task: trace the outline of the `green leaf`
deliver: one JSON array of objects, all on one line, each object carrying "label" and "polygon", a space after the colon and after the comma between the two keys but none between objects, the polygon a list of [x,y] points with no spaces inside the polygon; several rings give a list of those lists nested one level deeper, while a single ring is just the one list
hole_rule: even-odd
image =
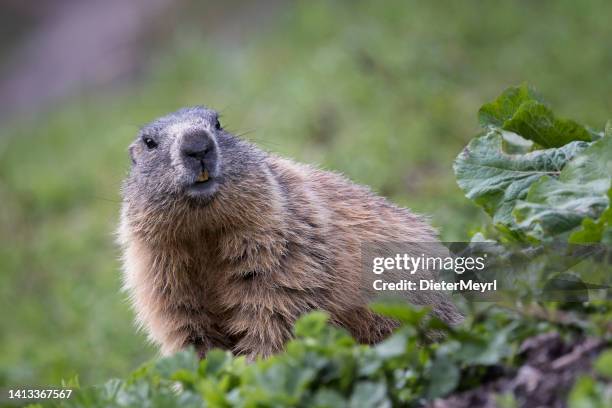
[{"label": "green leaf", "polygon": [[468,145],[459,155],[455,161],[454,168],[458,184],[468,198],[474,201],[484,209],[493,219],[494,223],[510,226],[514,226],[514,220],[511,214],[517,200],[525,198],[530,187],[533,183],[545,175],[556,176],[570,160],[589,145],[584,142],[573,142],[560,148],[539,150],[524,154],[509,154],[503,151],[503,141],[500,131],[491,130],[486,134],[472,140]]},{"label": "green leaf", "polygon": [[594,368],[596,372],[610,380],[612,380],[612,349],[608,349],[600,354],[595,363]]},{"label": "green leaf", "polygon": [[386,395],[387,393],[387,389],[385,383],[381,381],[379,382],[361,381],[356,384],[350,399],[349,404],[350,408],[390,408],[391,404]]},{"label": "green leaf", "polygon": [[479,121],[485,128],[492,127],[516,133],[524,138],[533,141],[544,148],[561,147],[572,141],[592,141],[591,135],[585,127],[571,120],[560,118],[556,118],[552,111],[539,100],[534,91],[525,85],[509,88],[493,102],[483,105],[479,111]]},{"label": "green leaf", "polygon": [[307,367],[291,367],[294,369],[286,371],[285,382],[285,392],[289,395],[295,397],[297,400],[301,395],[307,388],[310,382],[315,378],[316,372],[314,369]]},{"label": "green leaf", "polygon": [[612,174],[612,138],[604,137],[580,153],[565,166],[557,178],[548,176],[542,177],[533,184],[524,200],[517,202],[513,212],[519,228],[528,235],[540,240],[567,232],[581,225],[585,218],[597,219],[609,204],[608,193],[611,184]]},{"label": "green leaf", "polygon": [[576,380],[568,399],[568,408],[600,408],[609,407],[612,402],[612,397],[607,393],[602,385],[596,382],[593,378],[583,375]]},{"label": "green leaf", "polygon": [[608,192],[608,206],[597,221],[590,218],[585,218],[582,222],[580,228],[573,232],[571,234],[568,241],[575,244],[594,243],[600,242],[608,245],[612,245],[612,187]]},{"label": "green leaf", "polygon": [[212,376],[216,375],[223,370],[224,367],[231,363],[232,359],[231,353],[218,349],[213,349],[207,352],[206,358],[200,364],[199,372],[204,376]]},{"label": "green leaf", "polygon": [[180,370],[184,370],[194,372],[197,370],[199,364],[199,360],[194,350],[190,348],[184,351],[179,352],[171,356],[160,359],[155,365],[155,371],[164,378],[170,379],[174,373]]},{"label": "green leaf", "polygon": [[329,316],[328,314],[322,311],[315,311],[303,316],[295,323],[294,330],[296,337],[315,337],[322,333],[326,326]]},{"label": "green leaf", "polygon": [[194,372],[182,369],[178,369],[180,370],[175,371],[170,378],[171,378],[171,380],[180,382],[184,385],[186,385],[190,387],[194,384],[197,378],[197,374]]},{"label": "green leaf", "polygon": [[348,404],[346,400],[342,395],[335,391],[330,389],[320,389],[315,394],[311,404],[308,405],[314,408],[345,408]]},{"label": "green leaf", "polygon": [[506,153],[511,154],[524,154],[529,152],[533,150],[534,144],[533,142],[524,138],[520,136],[515,133],[506,131],[502,131],[503,143],[503,149]]},{"label": "green leaf", "polygon": [[363,376],[371,376],[379,370],[382,366],[384,362],[380,355],[378,353],[375,348],[367,348],[361,356],[360,366],[358,371],[358,375]]},{"label": "green leaf", "polygon": [[444,396],[454,390],[457,386],[459,382],[460,374],[459,370],[455,363],[448,357],[444,356],[445,357],[440,357],[435,360],[430,369],[430,381],[427,390],[427,396],[432,399]]},{"label": "green leaf", "polygon": [[387,359],[396,357],[400,356],[406,352],[407,333],[404,331],[396,333],[382,342],[375,346],[376,353],[383,359]]},{"label": "green leaf", "polygon": [[502,128],[520,135],[525,138],[533,141],[539,145],[546,148],[555,147],[560,147],[572,141],[591,141],[591,135],[585,127],[569,119],[559,119],[555,117],[550,109],[541,103],[534,101],[523,102],[512,118],[503,123]]},{"label": "green leaf", "polygon": [[455,359],[460,362],[466,364],[491,365],[497,364],[501,359],[509,355],[511,351],[508,341],[511,333],[516,329],[516,324],[511,324],[492,333],[480,333],[480,334],[465,332],[460,334],[461,343],[460,348],[455,354]]},{"label": "green leaf", "polygon": [[539,99],[533,90],[526,85],[522,85],[517,87],[511,87],[507,89],[494,101],[483,105],[478,112],[479,120],[482,126],[490,126],[503,127],[504,122],[511,119],[515,113],[523,103]]}]

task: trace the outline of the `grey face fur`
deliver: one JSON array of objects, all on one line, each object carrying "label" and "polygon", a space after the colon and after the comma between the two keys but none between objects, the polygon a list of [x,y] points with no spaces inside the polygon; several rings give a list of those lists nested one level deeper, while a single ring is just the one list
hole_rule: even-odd
[{"label": "grey face fur", "polygon": [[124,185],[123,192],[125,200],[136,200],[151,205],[176,202],[181,199],[200,205],[207,205],[224,185],[243,174],[250,163],[239,163],[234,158],[244,156],[240,153],[251,146],[222,129],[215,111],[202,107],[192,107],[182,109],[162,117],[141,128],[137,138],[129,148],[132,164],[129,176]]}]

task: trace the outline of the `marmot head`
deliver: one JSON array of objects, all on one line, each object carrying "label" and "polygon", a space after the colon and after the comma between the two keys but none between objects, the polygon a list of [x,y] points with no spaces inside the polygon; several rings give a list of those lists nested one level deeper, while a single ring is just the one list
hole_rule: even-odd
[{"label": "marmot head", "polygon": [[129,180],[140,187],[138,193],[153,199],[169,195],[175,196],[180,194],[197,199],[209,200],[218,190],[222,173],[222,161],[220,149],[220,139],[230,136],[221,127],[217,112],[203,107],[185,108],[160,118],[142,127],[136,139],[129,148],[132,165]]},{"label": "marmot head", "polygon": [[192,227],[197,220],[211,226],[226,222],[229,215],[235,217],[244,213],[245,208],[262,207],[261,198],[271,196],[266,187],[268,172],[265,164],[266,154],[254,146],[224,130],[219,121],[217,112],[204,107],[193,107],[181,109],[157,119],[141,128],[136,139],[128,148],[132,163],[129,174],[123,185],[122,194],[129,218],[137,217],[149,225],[164,223],[160,228],[165,228],[165,223],[176,223],[179,218]]}]

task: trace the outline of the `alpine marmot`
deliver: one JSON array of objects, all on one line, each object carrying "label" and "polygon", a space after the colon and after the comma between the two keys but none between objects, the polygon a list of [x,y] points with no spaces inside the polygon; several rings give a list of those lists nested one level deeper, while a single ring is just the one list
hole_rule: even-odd
[{"label": "alpine marmot", "polygon": [[[373,313],[367,306],[370,291],[364,285],[361,261],[361,246],[368,242],[437,242],[435,231],[420,217],[403,208],[398,207],[338,174],[321,170],[270,154],[224,130],[215,111],[202,107],[185,108],[158,119],[143,127],[129,149],[132,167],[122,189],[123,201],[119,231],[119,241],[123,250],[124,280],[137,314],[137,320],[165,355],[192,344],[202,357],[210,347],[219,347],[253,358],[278,352],[292,335],[292,325],[300,315],[317,309],[329,312],[331,324],[346,328],[361,343],[375,343],[390,334],[397,322]],[[408,294],[411,303],[431,305],[435,314],[451,324],[462,318],[453,305],[442,293]]]}]

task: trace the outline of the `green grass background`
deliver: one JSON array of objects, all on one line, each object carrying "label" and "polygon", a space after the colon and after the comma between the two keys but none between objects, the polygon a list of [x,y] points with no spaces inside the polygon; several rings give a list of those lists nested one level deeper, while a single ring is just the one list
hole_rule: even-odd
[{"label": "green grass background", "polygon": [[132,324],[133,316],[120,289],[119,253],[112,239],[118,216],[120,183],[128,168],[126,148],[142,123],[185,105],[204,104],[222,111],[224,126],[270,151],[341,172],[414,211],[429,214],[445,240],[464,240],[484,218],[463,196],[453,181],[452,160],[478,129],[476,115],[479,106],[509,86],[525,81],[537,87],[558,113],[599,129],[612,111],[612,1],[541,1],[487,2],[477,1],[386,2],[304,1],[287,5],[279,15],[240,41],[213,41],[188,25],[177,28],[168,47],[146,63],[150,69],[146,77],[115,90],[74,97],[42,114],[25,115],[0,127],[0,387],[31,384],[50,385],[78,374],[83,385],[125,374],[156,353]]}]

